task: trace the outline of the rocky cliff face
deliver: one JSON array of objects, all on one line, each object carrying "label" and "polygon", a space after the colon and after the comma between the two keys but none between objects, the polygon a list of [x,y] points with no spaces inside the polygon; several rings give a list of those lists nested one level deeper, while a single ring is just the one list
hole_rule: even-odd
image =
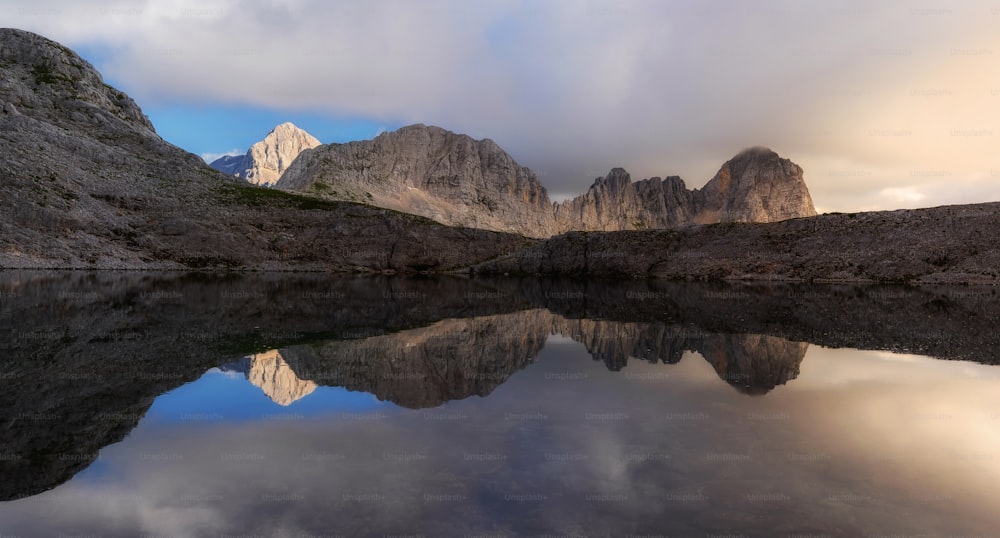
[{"label": "rocky cliff face", "polygon": [[334,199],[355,201],[428,217],[444,224],[518,233],[527,236],[546,236],[554,227],[549,197],[533,172],[517,163],[492,140],[477,140],[436,127],[417,124],[381,134],[372,140],[326,145],[302,154],[285,173],[275,186],[280,189],[302,192]]},{"label": "rocky cliff face", "polygon": [[803,169],[789,160],[781,158],[769,148],[755,147],[743,151],[725,163],[711,180],[697,194],[694,222],[703,224],[723,222],[771,222],[817,215],[803,177]]},{"label": "rocky cliff face", "polygon": [[252,184],[267,187],[273,186],[285,171],[302,151],[321,145],[319,140],[290,122],[286,122],[277,126],[262,140],[252,145],[244,156],[225,156],[212,162],[211,166],[223,172],[241,177]]},{"label": "rocky cliff face", "polygon": [[615,168],[604,178],[598,178],[586,194],[554,206],[558,231],[610,231],[671,228],[689,224],[707,224],[727,222],[770,222],[816,215],[801,168],[787,159],[783,159],[768,148],[746,149],[724,164],[719,171],[702,189],[688,190],[680,177],[673,176],[662,179],[657,177],[634,182],[623,168]]},{"label": "rocky cliff face", "polygon": [[328,145],[304,154],[282,177],[276,187],[334,199],[356,201],[424,216],[442,223],[518,233],[531,237],[547,237],[572,230],[603,231],[670,228],[695,223],[734,222],[767,222],[816,215],[799,166],[762,147],[747,150],[728,161],[703,190],[688,190],[679,176],[632,181],[625,169],[615,168],[604,178],[598,178],[585,195],[552,206],[545,190],[531,171],[519,165],[492,140],[477,140],[436,127],[413,125],[366,141]]},{"label": "rocky cliff face", "polygon": [[554,213],[559,233],[573,230],[606,231],[671,228],[692,223],[696,211],[694,194],[687,189],[682,179],[676,176],[661,179],[657,177],[632,183],[629,173],[621,168],[615,168],[604,178],[598,178],[585,195],[554,205]]},{"label": "rocky cliff face", "polygon": [[[471,258],[489,259],[526,244],[523,237],[442,226],[422,218],[357,204],[332,202],[254,187],[210,168],[200,158],[162,140],[129,96],[103,83],[100,75],[75,53],[57,43],[27,32],[2,28],[0,38],[0,196],[0,267],[123,268],[234,268],[402,271],[449,270],[466,266]],[[287,164],[279,155],[272,154],[278,167]]]}]

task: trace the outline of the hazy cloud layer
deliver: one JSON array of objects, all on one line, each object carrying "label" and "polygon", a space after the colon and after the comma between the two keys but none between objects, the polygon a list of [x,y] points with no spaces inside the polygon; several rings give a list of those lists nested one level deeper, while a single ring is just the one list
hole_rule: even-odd
[{"label": "hazy cloud layer", "polygon": [[327,2],[316,0],[189,0],[64,2],[39,0],[28,4],[4,1],[4,24],[37,31],[73,46],[98,47],[109,55],[101,64],[143,104],[176,102],[243,104],[397,123],[424,122],[496,140],[520,161],[536,170],[554,195],[578,193],[613,166],[625,166],[635,178],[680,174],[692,186],[702,186],[728,157],[747,145],[766,145],[802,165],[819,210],[850,210],[920,206],[1000,199],[1000,161],[995,152],[1000,134],[1000,4],[988,1],[948,2],[758,2],[748,5],[709,1],[589,2],[526,1],[462,2],[430,1]]}]

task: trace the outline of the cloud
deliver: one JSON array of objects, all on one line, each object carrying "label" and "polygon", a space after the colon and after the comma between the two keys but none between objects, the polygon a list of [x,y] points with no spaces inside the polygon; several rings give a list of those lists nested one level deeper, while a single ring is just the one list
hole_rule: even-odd
[{"label": "cloud", "polygon": [[[750,145],[767,145],[803,166],[817,205],[838,211],[872,206],[872,192],[898,185],[873,183],[897,170],[947,170],[951,175],[915,177],[928,205],[948,201],[933,196],[971,190],[997,200],[997,190],[965,179],[1000,169],[994,150],[1000,131],[1000,72],[993,68],[1000,48],[995,32],[1000,10],[988,0],[915,6],[901,0],[885,3],[773,0],[740,7],[728,2],[581,1],[413,2],[386,0],[358,4],[300,0],[185,0],[132,2],[108,0],[71,4],[54,0],[41,0],[6,10],[5,23],[35,30],[74,46],[99,46],[109,51],[102,67],[141,103],[245,104],[338,117],[364,117],[384,124],[430,123],[494,140],[538,173],[551,192],[580,192],[612,166],[625,166],[635,178],[679,174],[694,188],[703,185],[729,156]],[[829,174],[822,164],[842,160],[872,173],[869,181]]]},{"label": "cloud", "polygon": [[220,158],[224,156],[237,156],[245,154],[247,150],[241,150],[237,148],[233,148],[225,152],[216,153],[212,152],[207,152],[199,154],[206,163],[211,163]]}]

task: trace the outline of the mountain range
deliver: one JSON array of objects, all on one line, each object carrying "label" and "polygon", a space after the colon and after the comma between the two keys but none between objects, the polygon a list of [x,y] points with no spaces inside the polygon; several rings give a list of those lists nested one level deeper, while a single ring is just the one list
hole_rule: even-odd
[{"label": "mountain range", "polygon": [[[222,157],[210,165],[258,184],[326,199],[354,201],[428,217],[444,224],[515,233],[531,237],[548,237],[573,230],[606,231],[671,228],[686,225],[725,222],[769,222],[816,215],[801,168],[767,148],[748,148],[726,162],[702,189],[689,190],[680,177],[654,178],[633,182],[625,169],[615,167],[605,178],[597,178],[586,193],[561,203],[552,203],[534,172],[518,163],[491,139],[478,140],[437,127],[418,124],[381,134],[371,140],[325,145],[302,143],[315,138],[288,122],[277,127],[242,157]],[[288,164],[276,181],[260,182],[260,163],[275,162],[274,155],[282,155]],[[267,164],[269,179],[280,168]]]},{"label": "mountain range", "polygon": [[932,283],[997,281],[1000,252],[993,238],[1000,227],[1000,203],[986,203],[923,209],[815,216],[800,167],[765,148],[749,148],[727,161],[703,188],[691,190],[677,177],[633,181],[623,169],[613,169],[582,196],[554,205],[535,175],[492,142],[417,124],[364,141],[301,148],[315,143],[290,126],[281,126],[238,167],[247,178],[266,184],[280,173],[272,188],[263,188],[209,166],[200,158],[161,139],[134,99],[106,83],[93,67],[70,49],[34,33],[0,28],[0,264],[0,268],[276,270],[341,272],[523,274],[694,279],[760,279]]}]

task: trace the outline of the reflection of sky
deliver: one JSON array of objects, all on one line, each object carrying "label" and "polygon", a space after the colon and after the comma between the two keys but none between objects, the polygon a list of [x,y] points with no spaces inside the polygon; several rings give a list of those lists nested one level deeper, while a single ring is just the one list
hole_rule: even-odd
[{"label": "reflection of sky", "polygon": [[[0,534],[53,535],[68,531],[114,536],[106,522],[116,520],[121,535],[199,536],[238,532],[280,537],[337,533],[346,536],[421,533],[427,536],[576,534],[589,536],[662,533],[676,535],[739,533],[749,536],[808,534],[848,535],[990,534],[1000,522],[989,502],[998,495],[1000,391],[995,390],[1000,368],[872,352],[810,347],[798,378],[762,397],[747,397],[725,384],[702,357],[690,352],[676,366],[632,361],[620,372],[610,372],[575,343],[552,341],[530,365],[484,398],[472,397],[429,410],[409,410],[390,405],[376,407],[371,396],[324,387],[286,408],[274,404],[241,377],[213,372],[158,399],[142,424],[124,442],[104,448],[97,464],[63,486],[32,498],[0,504]],[[225,420],[177,421],[182,413],[219,414]],[[269,412],[295,413],[277,421]]]},{"label": "reflection of sky", "polygon": [[284,415],[307,416],[343,411],[362,412],[393,404],[378,401],[372,394],[351,391],[338,387],[319,387],[311,394],[286,406],[279,405],[270,400],[261,389],[248,382],[242,373],[228,372],[213,369],[194,382],[186,384],[157,398],[143,420],[177,423],[201,420],[250,421],[264,419],[277,419]]}]

